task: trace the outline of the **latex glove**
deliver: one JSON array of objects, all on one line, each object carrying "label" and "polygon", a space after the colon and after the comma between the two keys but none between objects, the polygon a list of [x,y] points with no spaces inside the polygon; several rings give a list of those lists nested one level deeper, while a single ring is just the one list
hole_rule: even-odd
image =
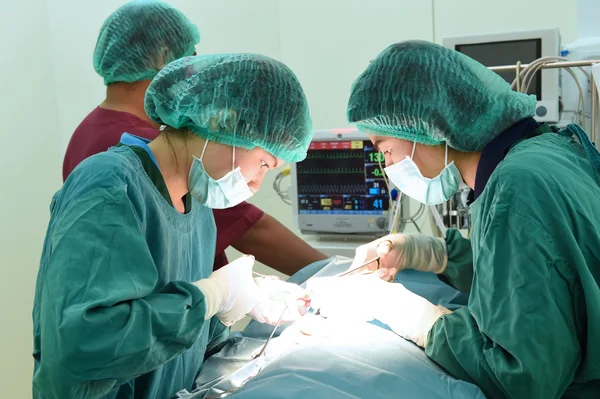
[{"label": "latex glove", "polygon": [[274,277],[262,277],[255,280],[261,291],[267,298],[254,306],[249,315],[255,320],[264,323],[276,325],[283,312],[282,323],[285,323],[298,320],[307,312],[310,305],[310,300],[306,291],[297,285],[280,280]]},{"label": "latex glove", "polygon": [[[375,275],[384,280],[392,280],[398,271],[409,268],[421,271],[442,273],[447,265],[447,251],[445,239],[419,234],[391,234],[357,248],[353,263],[348,270],[354,269],[369,260],[380,256],[380,270]],[[367,266],[369,270],[376,270],[378,265],[375,261]]]},{"label": "latex glove", "polygon": [[204,318],[207,320],[215,315],[225,326],[230,326],[242,318],[248,313],[259,303],[267,299],[267,295],[261,292],[260,288],[256,283],[252,275],[252,268],[255,260],[253,256],[244,256],[215,271],[206,279],[200,280],[194,283],[204,293],[207,310]]},{"label": "latex glove", "polygon": [[309,288],[316,291],[313,293],[312,308],[320,308],[320,313],[326,317],[348,317],[348,315],[355,314],[354,320],[364,320],[375,319],[387,325],[397,334],[404,338],[412,341],[421,347],[425,347],[429,332],[435,322],[443,315],[451,313],[448,309],[438,305],[434,305],[425,299],[407,290],[401,283],[388,283],[371,275],[363,276],[335,277],[322,279],[313,283],[309,282]]}]

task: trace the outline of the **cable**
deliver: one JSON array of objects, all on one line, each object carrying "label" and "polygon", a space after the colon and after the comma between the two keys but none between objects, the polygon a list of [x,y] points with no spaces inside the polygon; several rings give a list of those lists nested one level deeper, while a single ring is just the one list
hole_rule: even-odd
[{"label": "cable", "polygon": [[407,223],[412,222],[421,217],[423,212],[424,206],[423,204],[419,204],[419,208],[417,210],[414,214],[410,216],[405,218],[401,218],[401,222]]},{"label": "cable", "polygon": [[573,78],[577,86],[579,91],[578,112],[575,114],[579,116],[579,122],[581,126],[585,129],[585,98],[583,94],[583,90],[579,81],[574,72],[569,68],[565,68]]},{"label": "cable", "polygon": [[442,237],[446,237],[446,233],[447,229],[443,222],[443,220],[436,207],[434,206],[429,206],[431,216],[433,216],[435,223],[440,231],[442,235]]},{"label": "cable", "polygon": [[419,207],[416,212],[412,215],[408,217],[404,218],[399,216],[401,215],[400,211],[402,206],[402,200],[409,200],[409,197],[402,197],[402,193],[400,193],[401,200],[397,202],[395,213],[392,226],[390,230],[390,235],[395,231],[397,232],[399,225],[405,224],[412,223],[419,232],[421,232],[421,227],[420,229],[416,221],[421,218],[426,210],[425,205],[419,203]]},{"label": "cable", "polygon": [[[389,215],[388,222],[391,232],[394,228],[395,223],[395,219],[398,213],[396,207],[401,208],[401,203],[397,202],[394,206],[394,201],[392,197],[391,191],[392,191],[388,180],[381,162],[382,155],[384,154],[380,151],[378,151],[378,155],[377,159],[379,168],[382,174],[387,190],[389,199],[389,204],[388,211]],[[399,193],[399,199],[401,196]]]},{"label": "cable", "polygon": [[[383,168],[381,161],[381,156],[378,156],[378,165],[382,174],[386,187],[388,191],[388,195],[390,200],[390,204],[391,204],[393,200],[391,196],[391,191],[390,187],[389,182]],[[378,153],[382,155],[384,155],[383,154],[380,150]]]},{"label": "cable", "polygon": [[[548,57],[542,57],[533,61],[519,73],[520,66],[520,62],[517,63],[517,74],[515,80],[511,83],[511,88],[516,89],[517,92],[527,93],[531,84],[537,73],[541,71],[546,64],[556,62],[569,61],[566,57],[550,56]],[[579,80],[571,68],[564,68],[571,76],[574,80],[579,90],[578,111],[575,111],[574,117],[578,119],[574,120],[579,123],[585,129],[586,122],[585,101],[585,97]],[[582,67],[577,67],[588,80],[590,79],[590,74]]]},{"label": "cable", "polygon": [[542,57],[531,62],[519,73],[517,78],[511,83],[511,88],[515,90],[517,83],[522,89],[523,85],[521,82],[526,82],[528,77],[528,73],[531,69],[533,67],[538,64],[542,63],[546,63],[546,61],[555,61],[561,57]]},{"label": "cable", "polygon": [[398,199],[396,204],[394,207],[394,216],[393,216],[389,234],[392,234],[397,232],[397,228],[398,220],[402,206],[402,193],[400,192],[398,196]]},{"label": "cable", "polygon": [[517,61],[516,67],[516,76],[515,80],[516,84],[516,90],[517,92],[521,92],[521,81],[520,77],[521,69],[521,62],[519,61]]},{"label": "cable", "polygon": [[288,190],[286,188],[285,190],[281,188],[281,183],[284,178],[290,175],[291,169],[288,164],[275,178],[273,182],[273,187],[274,191],[278,194],[282,201],[288,205],[291,205],[291,201]]},{"label": "cable", "polygon": [[[540,64],[544,65],[550,63],[554,62],[569,61],[566,57],[552,56],[548,56],[537,59],[533,61],[524,68],[519,75],[519,79],[526,81],[530,79],[531,71],[532,68]],[[582,67],[577,67],[589,80],[591,75]],[[511,88],[515,89],[517,82],[517,78],[511,83]],[[520,86],[523,87],[522,83]]]},{"label": "cable", "polygon": [[[378,165],[382,173],[385,184],[388,191],[389,201],[390,206],[389,211],[390,218],[388,222],[390,226],[390,235],[393,231],[397,231],[398,226],[404,223],[413,223],[419,232],[421,231],[416,223],[416,220],[421,217],[425,210],[425,206],[421,203],[419,208],[412,216],[405,218],[401,217],[401,212],[403,196],[401,191],[399,192],[398,199],[395,203],[391,195],[391,189],[390,184],[383,169],[384,169],[381,162],[381,157],[378,157]],[[383,154],[380,150],[378,154]]]}]

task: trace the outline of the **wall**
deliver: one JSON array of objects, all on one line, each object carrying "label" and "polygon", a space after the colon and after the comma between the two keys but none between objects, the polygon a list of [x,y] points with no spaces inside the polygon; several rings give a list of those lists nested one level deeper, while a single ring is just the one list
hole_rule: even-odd
[{"label": "wall", "polygon": [[600,2],[597,0],[578,0],[578,38],[593,37],[600,36],[600,25],[598,22],[598,15],[600,15]]},{"label": "wall", "polygon": [[0,312],[2,319],[0,326],[0,397],[26,398],[31,396],[32,354],[32,335],[31,316],[35,282],[45,230],[48,220],[48,209],[52,195],[60,186],[58,133],[51,68],[47,61],[52,57],[48,49],[46,12],[44,0],[32,0],[27,2],[8,2],[2,7],[3,21],[0,25],[0,47],[2,51],[0,66],[0,119],[2,123],[0,134],[3,145],[0,151],[0,182],[2,189],[0,201]]},{"label": "wall", "polygon": [[[100,28],[105,19],[126,0],[107,0],[90,2],[73,0],[46,0],[49,27],[48,40],[50,48],[53,73],[53,79],[56,89],[56,105],[62,155],[66,149],[71,135],[81,120],[96,106],[103,100],[105,92],[102,78],[96,74],[93,68],[93,51]],[[60,177],[61,168],[57,171]]]},{"label": "wall", "polygon": [[531,30],[535,29],[560,28],[563,43],[569,43],[577,37],[578,0],[538,0],[528,1],[516,0],[494,1],[468,0],[434,0],[435,41],[441,44],[443,36],[449,36],[469,34],[505,32],[517,30]]},{"label": "wall", "polygon": [[327,1],[310,0],[300,2],[280,1],[280,27],[282,60],[288,64],[301,80],[307,95],[314,124],[317,129],[349,126],[346,121],[346,106],[351,84],[377,54],[393,42],[409,39],[432,39],[431,3],[423,1],[418,2],[411,0],[377,0],[368,2],[357,0],[331,0]]},{"label": "wall", "polygon": [[279,36],[278,0],[172,0],[168,1],[178,8],[200,27],[201,35],[201,41],[197,48],[200,53],[214,53],[247,52],[263,54],[278,59],[280,58]]}]

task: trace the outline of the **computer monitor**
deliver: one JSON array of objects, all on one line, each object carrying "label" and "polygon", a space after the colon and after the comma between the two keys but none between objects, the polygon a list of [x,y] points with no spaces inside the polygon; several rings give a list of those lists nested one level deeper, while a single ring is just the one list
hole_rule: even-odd
[{"label": "computer monitor", "polygon": [[[560,37],[558,29],[538,30],[490,34],[447,37],[443,38],[443,46],[460,52],[476,60],[487,67],[513,65],[519,61],[523,64],[529,63],[539,58],[549,56],[560,56]],[[548,69],[537,73],[529,87],[528,93],[536,96],[538,101],[534,118],[541,122],[559,122],[559,72],[555,69]],[[516,76],[516,72],[499,72],[498,74],[508,82],[512,83]]]},{"label": "computer monitor", "polygon": [[290,195],[297,227],[304,233],[313,234],[357,234],[378,235],[386,233],[389,224],[390,196],[379,161],[384,164],[383,155],[376,150],[366,134],[354,129],[334,129],[315,132],[314,138],[309,148],[307,158],[303,161],[291,165],[291,178]]}]

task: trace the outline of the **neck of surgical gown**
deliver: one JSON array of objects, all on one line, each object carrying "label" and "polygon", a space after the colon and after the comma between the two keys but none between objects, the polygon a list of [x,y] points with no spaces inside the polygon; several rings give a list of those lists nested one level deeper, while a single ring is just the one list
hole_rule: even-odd
[{"label": "neck of surgical gown", "polygon": [[36,287],[33,316],[34,328],[34,366],[33,389],[35,398],[167,398],[183,388],[190,389],[204,359],[205,351],[226,337],[227,329],[215,318],[205,322],[206,307],[203,294],[192,282],[208,277],[212,271],[216,234],[212,211],[193,201],[190,213],[180,214],[165,200],[144,170],[138,157],[129,147],[118,147],[87,159],[73,172],[52,200],[51,217],[44,245]]}]

